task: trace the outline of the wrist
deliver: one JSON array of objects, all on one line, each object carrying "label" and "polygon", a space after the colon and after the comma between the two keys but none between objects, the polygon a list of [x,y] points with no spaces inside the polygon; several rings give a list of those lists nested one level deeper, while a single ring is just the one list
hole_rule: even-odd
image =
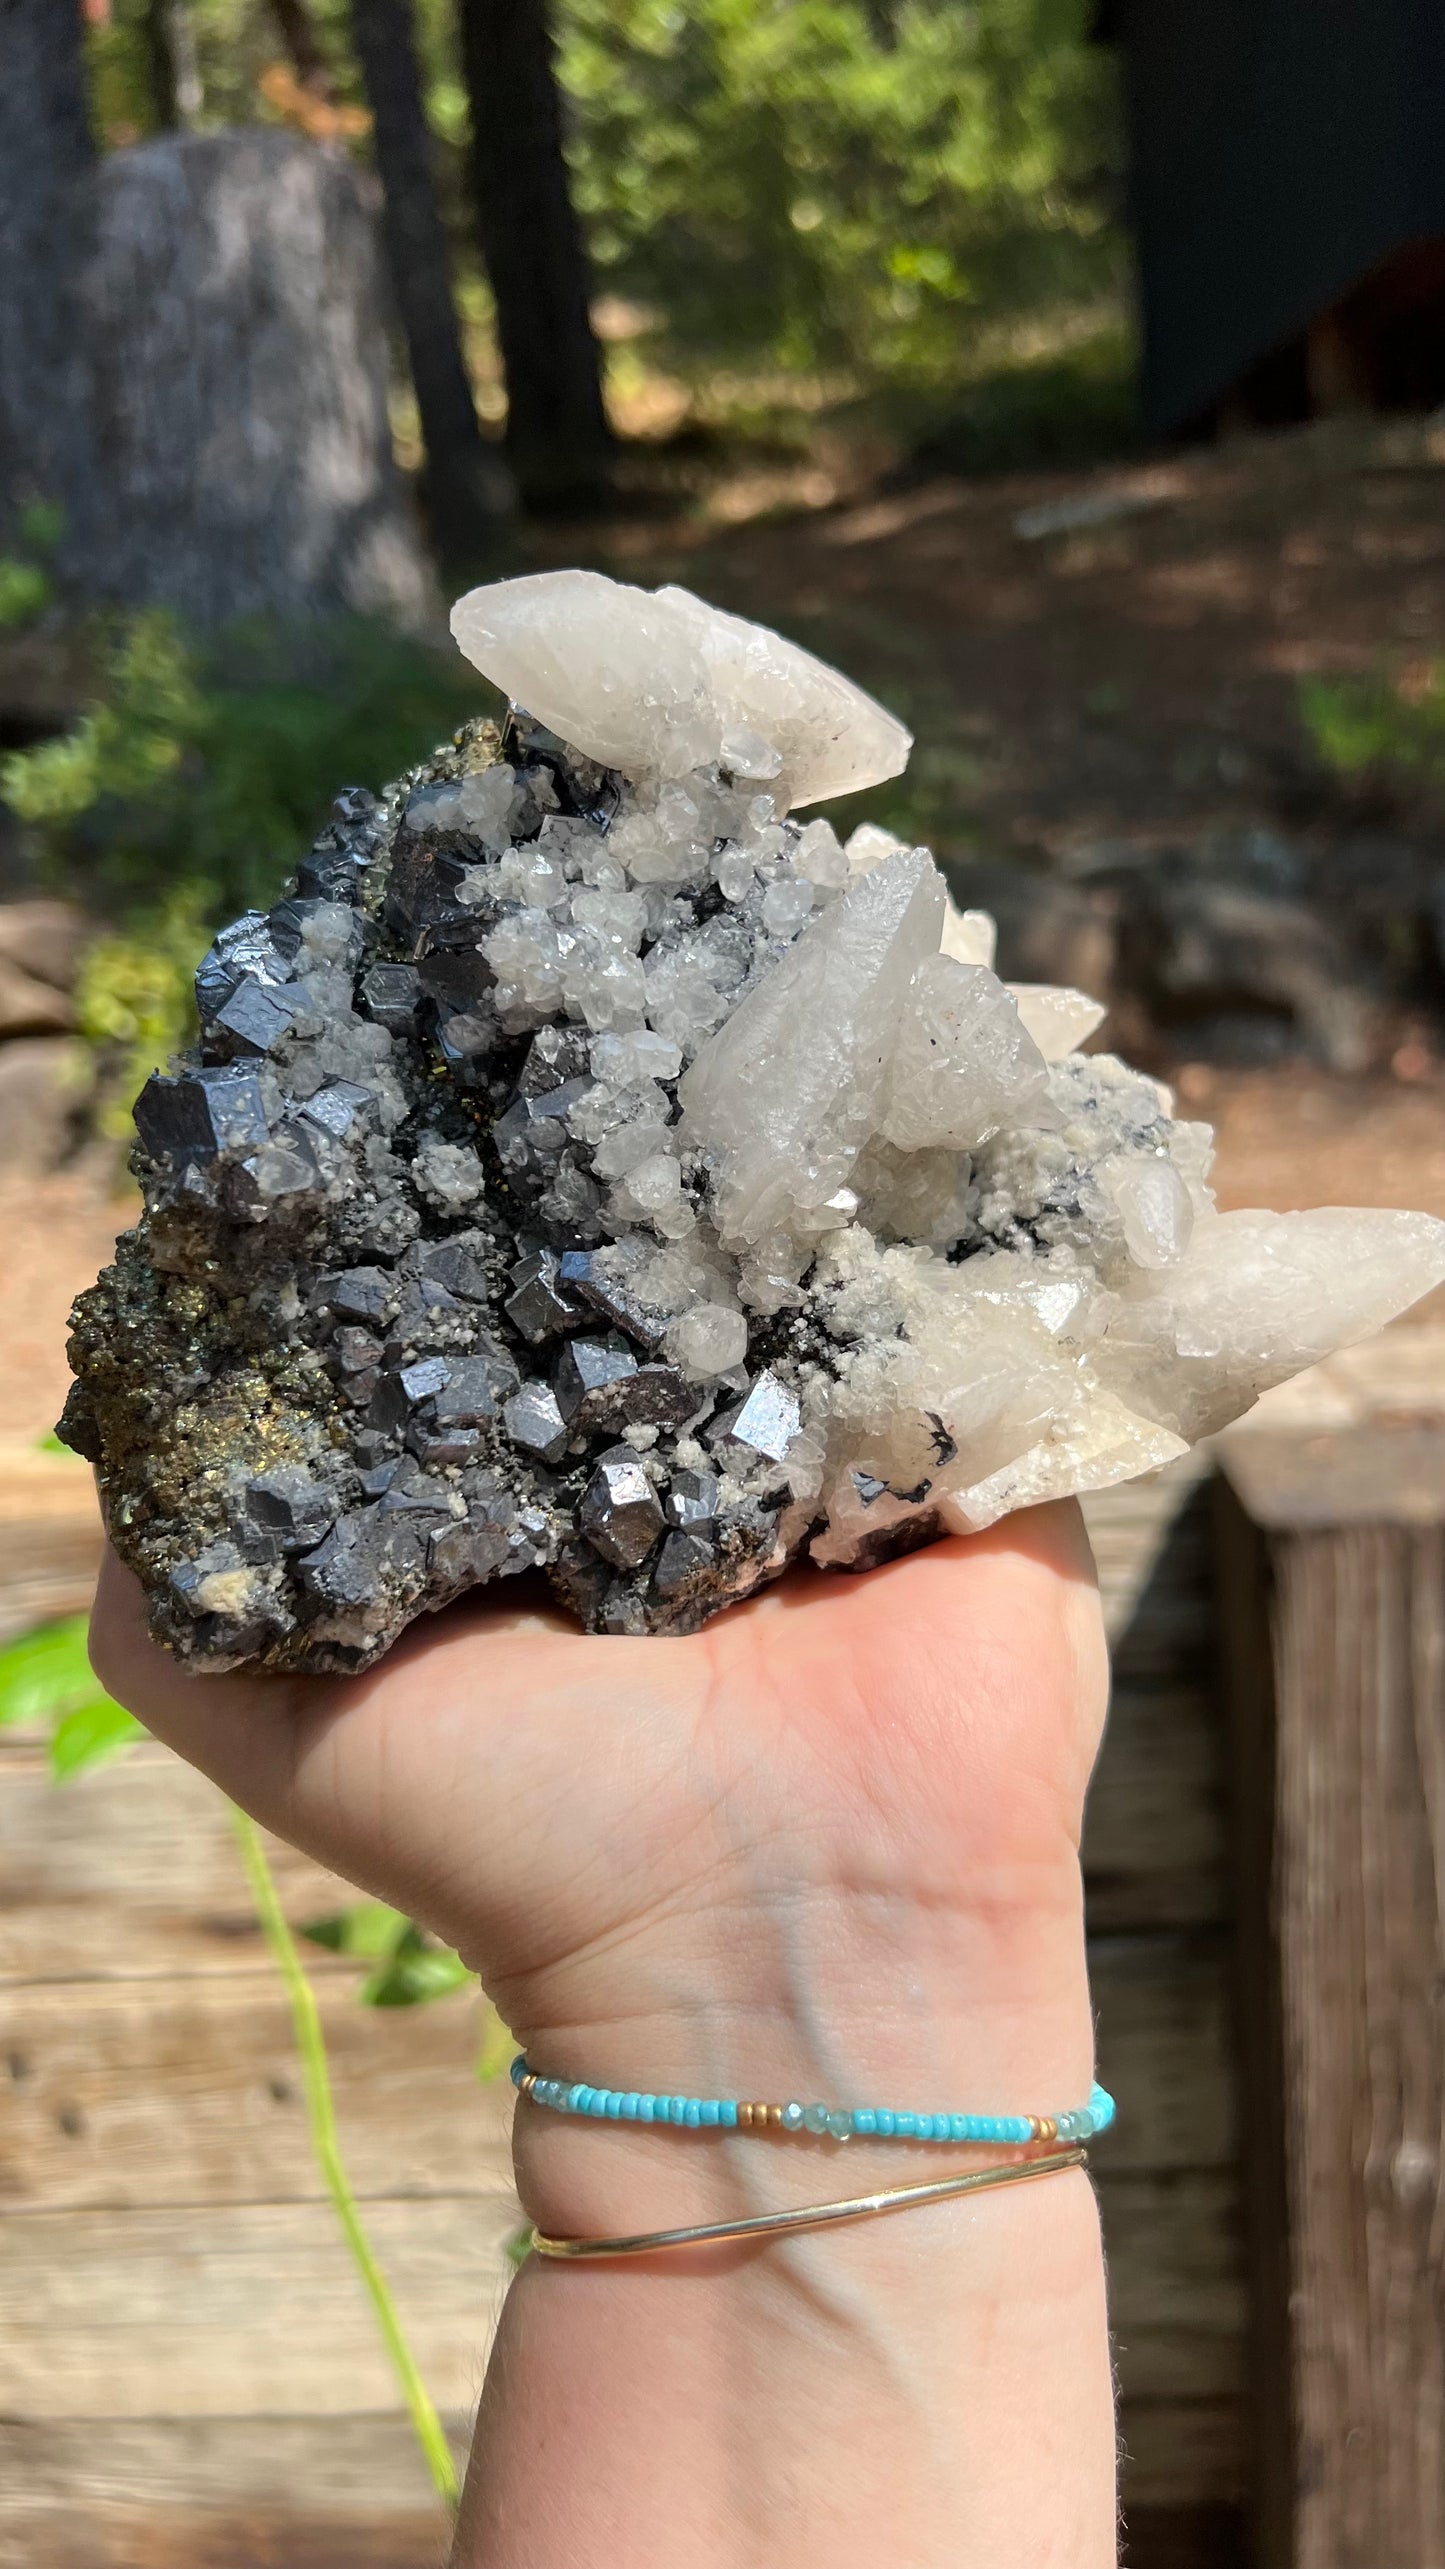
[{"label": "wrist", "polygon": [[[1044,2116],[1085,2105],[1092,2081],[1092,2038],[1076,1868],[1021,1905],[958,1908],[858,1894],[792,1898],[782,1911],[717,1920],[701,1945],[675,1922],[645,1959],[637,1950],[607,1975],[623,2003],[601,2008],[589,1973],[554,1972],[519,1992],[509,2018],[532,2067],[542,2076],[625,2090],[927,2113]],[[574,2232],[654,2227],[759,2212],[942,2172],[946,2160],[939,2143],[664,2128],[577,2119],[523,2103],[516,2119],[516,2162],[523,2205],[540,2226]],[[947,2167],[968,2163],[963,2145],[948,2148]]]}]

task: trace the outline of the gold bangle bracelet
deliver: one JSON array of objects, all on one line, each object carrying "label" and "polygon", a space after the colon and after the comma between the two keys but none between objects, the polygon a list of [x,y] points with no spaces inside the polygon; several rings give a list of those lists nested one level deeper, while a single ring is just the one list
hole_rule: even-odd
[{"label": "gold bangle bracelet", "polygon": [[699,2225],[627,2236],[572,2239],[533,2232],[530,2245],[536,2253],[551,2260],[576,2262],[615,2260],[683,2248],[761,2239],[844,2224],[1017,2183],[1087,2164],[1087,2150],[1077,2145],[1064,2151],[819,2205],[761,2215],[739,2221]]}]

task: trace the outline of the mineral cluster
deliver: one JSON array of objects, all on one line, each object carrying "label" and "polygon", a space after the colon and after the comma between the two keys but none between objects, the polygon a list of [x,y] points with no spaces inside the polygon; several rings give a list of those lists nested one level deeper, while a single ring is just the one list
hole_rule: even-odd
[{"label": "mineral cluster", "polygon": [[897,774],[911,744],[890,715],[808,655],[675,589],[648,594],[573,571],[502,583],[461,600],[452,620],[461,647],[511,701],[503,728],[479,719],[383,796],[345,791],[286,897],[222,930],[197,973],[200,1045],[146,1085],[135,1108],[146,1212],[74,1316],[75,1384],[60,1433],[98,1466],[115,1544],[146,1585],[156,1636],[197,1668],[361,1669],[419,1613],[512,1572],[536,1568],[590,1630],[684,1633],[803,1556],[822,1569],[864,1569],[939,1535],[1156,1467],[1341,1342],[1370,1331],[1445,1277],[1445,1225],[1406,1212],[1218,1213],[1209,1193],[1209,1130],[1172,1119],[1167,1092],[1106,1054],[1077,1051],[1103,1012],[1077,992],[1001,983],[986,917],[956,911],[927,849],[792,811]]}]

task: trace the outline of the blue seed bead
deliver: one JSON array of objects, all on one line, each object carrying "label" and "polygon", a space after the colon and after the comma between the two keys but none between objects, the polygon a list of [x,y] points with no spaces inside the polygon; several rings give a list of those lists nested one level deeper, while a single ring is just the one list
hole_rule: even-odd
[{"label": "blue seed bead", "polygon": [[720,2108],[718,2100],[703,2100],[700,2109],[700,2121],[704,2128],[715,2128],[719,2122]]},{"label": "blue seed bead", "polygon": [[637,2121],[649,2125],[654,2121],[655,2099],[651,2094],[640,2094],[637,2103]]},{"label": "blue seed bead", "polygon": [[876,2109],[876,2129],[879,2137],[894,2137],[897,2129],[897,2118],[890,2110]]},{"label": "blue seed bead", "polygon": [[874,2109],[855,2109],[852,2118],[854,2132],[861,2136],[872,2136],[878,2131],[878,2116]]},{"label": "blue seed bead", "polygon": [[724,2100],[720,2102],[719,2117],[721,2127],[734,2130],[738,2123],[738,2108],[735,2100]]},{"label": "blue seed bead", "polygon": [[589,2113],[593,2090],[583,2082],[574,2092],[574,2111],[583,2116]]},{"label": "blue seed bead", "polygon": [[825,2134],[829,2128],[829,2110],[825,2105],[814,2103],[804,2109],[801,2119],[804,2127],[810,2133],[816,2135]]},{"label": "blue seed bead", "polygon": [[693,2129],[701,2128],[701,2101],[696,2098],[689,2098],[686,2102],[684,2112],[684,2121],[686,2128]]},{"label": "blue seed bead", "polygon": [[784,2104],[782,2111],[782,2128],[791,2132],[797,2132],[805,2128],[814,2128],[809,2121],[809,2115],[817,2109],[805,2109],[799,2100],[790,2100]]},{"label": "blue seed bead", "polygon": [[621,2109],[622,2119],[633,2121],[638,2119],[640,2107],[640,2098],[637,2092],[628,2091],[623,2095]]},{"label": "blue seed bead", "polygon": [[674,2096],[670,2101],[670,2118],[675,2127],[682,2128],[685,2122],[687,2099],[683,2096]]},{"label": "blue seed bead", "polygon": [[509,2073],[513,2086],[519,2088],[526,2069],[525,2056],[519,2054],[512,2061]]},{"label": "blue seed bead", "polygon": [[918,2118],[914,2115],[906,2113],[899,2113],[894,2116],[894,2130],[897,2137],[904,2138],[916,2138],[917,2122]]}]

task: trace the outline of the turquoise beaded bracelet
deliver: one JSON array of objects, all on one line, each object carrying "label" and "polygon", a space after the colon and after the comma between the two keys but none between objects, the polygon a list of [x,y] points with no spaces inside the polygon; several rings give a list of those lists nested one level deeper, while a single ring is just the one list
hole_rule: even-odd
[{"label": "turquoise beaded bracelet", "polygon": [[523,2097],[550,2110],[585,2117],[689,2129],[744,2129],[831,2138],[840,2142],[862,2137],[959,2144],[1026,2145],[1052,2141],[1084,2142],[1107,2129],[1115,2117],[1114,2100],[1096,2083],[1085,2107],[1047,2116],[905,2113],[870,2107],[846,2108],[796,2102],[746,2102],[606,2089],[541,2076],[519,2055],[512,2064],[511,2081]]}]

